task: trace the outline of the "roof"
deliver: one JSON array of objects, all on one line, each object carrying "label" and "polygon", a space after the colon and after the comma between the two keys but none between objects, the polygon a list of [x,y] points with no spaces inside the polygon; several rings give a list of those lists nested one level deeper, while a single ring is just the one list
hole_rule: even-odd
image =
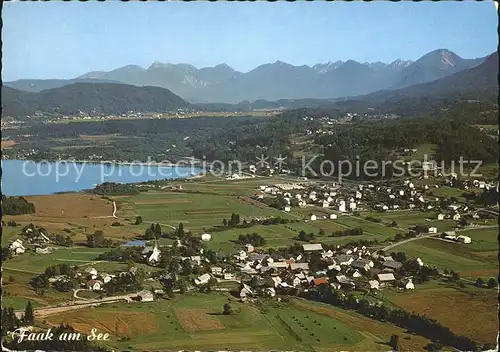
[{"label": "roof", "polygon": [[321,244],[305,244],[301,247],[303,247],[304,251],[312,251],[323,250],[323,248]]},{"label": "roof", "polygon": [[366,260],[359,259],[355,260],[350,264],[352,267],[359,268],[364,268],[369,264],[367,260]]},{"label": "roof", "polygon": [[309,263],[291,263],[290,265],[290,269],[293,270],[299,269],[308,270],[309,268]]},{"label": "roof", "polygon": [[391,273],[387,273],[385,274],[378,274],[377,276],[380,282],[381,281],[394,281],[395,279],[394,275]]},{"label": "roof", "polygon": [[210,275],[207,273],[205,274],[204,274],[198,277],[197,280],[202,281],[208,280],[210,279]]},{"label": "roof", "polygon": [[351,255],[339,255],[335,257],[335,260],[340,263],[342,262],[346,262],[350,260],[351,259],[353,259],[353,256]]},{"label": "roof", "polygon": [[388,260],[383,263],[383,264],[385,267],[394,268],[392,269],[397,269],[401,268],[403,264],[400,262],[392,260]]},{"label": "roof", "polygon": [[314,281],[314,285],[317,286],[321,285],[322,284],[328,284],[328,279],[327,277],[323,277],[321,278],[317,278],[312,281]]}]

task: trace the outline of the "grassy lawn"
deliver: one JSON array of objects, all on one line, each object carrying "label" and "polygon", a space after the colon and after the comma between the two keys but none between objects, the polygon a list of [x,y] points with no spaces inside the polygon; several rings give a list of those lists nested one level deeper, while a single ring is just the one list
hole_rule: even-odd
[{"label": "grassy lawn", "polygon": [[420,224],[426,223],[428,219],[436,220],[437,216],[437,213],[427,212],[423,212],[407,210],[402,211],[384,212],[372,212],[362,213],[362,217],[370,216],[381,219],[386,223],[391,223],[395,220],[399,227],[406,229],[408,229],[415,225]]},{"label": "grassy lawn", "polygon": [[[128,304],[124,303],[100,306],[95,308],[81,309],[78,314],[64,313],[52,316],[47,319],[50,326],[62,322],[77,326],[82,332],[89,331],[98,321],[100,330],[110,333],[112,339],[108,346],[120,350],[144,351],[149,350],[174,350],[185,349],[220,350],[224,349],[239,350],[266,350],[275,349],[284,350],[319,351],[323,352],[348,349],[365,350],[387,350],[385,342],[392,333],[398,333],[403,339],[407,334],[403,330],[388,324],[378,322],[351,312],[324,305],[318,305],[300,300],[285,304],[272,301],[264,301],[259,306],[249,303],[241,303],[228,296],[219,294],[191,294],[177,296],[172,300],[162,300],[153,302]],[[411,336],[412,347],[422,347],[425,340],[417,336]],[[221,315],[224,303],[229,303],[233,311],[232,315]]]},{"label": "grassy lawn", "polygon": [[397,247],[397,251],[402,251],[407,253],[408,255],[420,257],[427,265],[433,265],[442,269],[454,270],[460,273],[464,277],[469,277],[474,279],[478,276],[488,276],[495,275],[498,271],[498,265],[489,258],[475,255],[467,245],[456,243],[450,243],[435,239],[423,239],[413,242],[407,243]]},{"label": "grassy lawn", "polygon": [[69,248],[63,247],[59,247],[58,249],[48,254],[37,254],[33,252],[27,252],[8,260],[7,262],[3,263],[4,268],[8,268],[35,273],[43,273],[46,267],[53,265],[65,263],[72,266],[78,265],[77,266],[86,264],[94,261],[99,254],[107,251],[107,249],[101,248],[96,248],[74,247]]},{"label": "grassy lawn", "polygon": [[7,226],[3,226],[2,229],[1,243],[2,247],[8,246],[10,242],[18,237],[17,235],[21,232],[21,228],[20,226],[12,227]]},{"label": "grassy lawn", "polygon": [[497,290],[491,289],[479,288],[469,285],[462,289],[442,283],[433,282],[423,285],[419,285],[412,291],[384,290],[384,298],[396,305],[410,311],[427,315],[438,321],[456,334],[465,336],[482,343],[495,343],[498,327],[497,301],[498,295]]},{"label": "grassy lawn", "polygon": [[355,217],[349,216],[339,216],[335,222],[344,226],[354,228],[359,227],[363,229],[364,233],[371,235],[376,235],[376,238],[380,239],[384,239],[389,237],[393,237],[397,234],[402,232],[401,231],[387,226],[383,224],[375,223],[370,221]]},{"label": "grassy lawn", "polygon": [[460,234],[471,237],[472,243],[468,244],[468,248],[472,249],[474,251],[493,251],[498,250],[498,238],[499,228],[494,228],[490,229],[473,229],[461,232]]},{"label": "grassy lawn", "polygon": [[2,272],[3,276],[2,283],[2,306],[12,306],[16,309],[23,309],[29,299],[34,307],[52,305],[71,300],[72,296],[72,292],[59,292],[50,288],[41,296],[36,295],[33,289],[30,285],[30,281],[36,274],[29,273],[12,270],[9,269],[4,266]]},{"label": "grassy lawn", "polygon": [[224,218],[229,219],[232,213],[238,213],[242,220],[246,218],[279,216],[283,218],[288,218],[293,219],[293,217],[281,211],[268,207],[263,204],[259,206],[248,201],[243,198],[239,198],[227,196],[215,195],[168,192],[161,192],[151,191],[136,196],[122,197],[119,200],[127,210],[133,211],[136,215],[141,215],[145,222],[156,222],[172,226],[177,226],[181,221],[186,228],[196,233],[212,226],[220,225]]}]

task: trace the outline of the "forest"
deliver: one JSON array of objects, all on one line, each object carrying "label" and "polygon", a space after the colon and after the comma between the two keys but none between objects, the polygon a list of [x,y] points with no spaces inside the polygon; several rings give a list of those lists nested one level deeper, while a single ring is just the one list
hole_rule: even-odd
[{"label": "forest", "polygon": [[10,197],[2,195],[1,201],[2,209],[2,215],[16,215],[31,214],[35,212],[35,208],[34,204],[29,202],[23,197]]}]

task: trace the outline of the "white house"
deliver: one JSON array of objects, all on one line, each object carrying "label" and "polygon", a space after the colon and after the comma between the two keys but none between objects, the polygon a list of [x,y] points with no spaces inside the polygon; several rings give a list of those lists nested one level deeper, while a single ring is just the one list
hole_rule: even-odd
[{"label": "white house", "polygon": [[290,212],[291,211],[291,207],[288,205],[287,204],[284,208],[285,213],[286,212]]},{"label": "white house", "polygon": [[226,280],[231,280],[235,278],[235,275],[232,273],[224,273],[223,278]]},{"label": "white house", "polygon": [[154,265],[158,263],[160,258],[161,253],[157,246],[155,245],[151,254],[148,258],[148,260],[147,260],[150,265]]},{"label": "white house", "polygon": [[354,278],[362,277],[362,274],[357,270],[356,269],[352,275],[353,279]]},{"label": "white house", "polygon": [[391,273],[385,273],[381,274],[377,274],[377,277],[380,282],[383,283],[394,281],[395,281],[395,278],[393,274]]},{"label": "white house", "polygon": [[249,296],[253,295],[253,291],[251,287],[245,284],[243,284],[243,287],[240,292],[240,297],[243,301],[244,300]]},{"label": "white house", "polygon": [[457,235],[457,241],[458,241],[465,244],[471,243],[471,238],[467,236],[463,235],[459,235],[458,237]]},{"label": "white house", "polygon": [[322,245],[320,244],[303,244],[302,246],[304,251],[306,252],[311,251],[322,251],[323,249]]},{"label": "white house", "polygon": [[356,191],[356,196],[354,196],[358,199],[361,199],[362,197],[362,193],[358,191]]},{"label": "white house", "polygon": [[211,235],[207,233],[205,233],[201,235],[201,240],[204,241],[210,241],[211,239]]},{"label": "white house", "polygon": [[374,289],[378,290],[379,289],[379,285],[380,285],[378,281],[376,280],[369,280],[368,283],[370,287],[370,289]]},{"label": "white house", "polygon": [[98,277],[97,276],[98,273],[96,269],[92,267],[89,267],[84,270],[87,275],[91,277],[92,280],[94,280]]},{"label": "white house", "polygon": [[208,283],[211,278],[210,274],[206,273],[207,274],[204,274],[195,279],[195,284],[198,286]]},{"label": "white house", "polygon": [[333,220],[337,219],[338,218],[337,214],[333,214],[333,213],[329,215],[329,218]]},{"label": "white house", "polygon": [[354,211],[356,209],[357,205],[355,202],[350,202],[349,207],[351,211]]},{"label": "white house", "polygon": [[16,240],[12,242],[9,248],[11,252],[15,255],[21,254],[25,252],[25,249],[22,243],[22,240],[18,239],[16,239]]},{"label": "white house", "polygon": [[317,220],[317,216],[315,214],[311,214],[310,216],[310,220],[312,221],[316,221]]},{"label": "white house", "polygon": [[94,280],[91,280],[87,281],[86,285],[89,290],[98,291],[96,290],[101,290],[101,282],[93,279]]},{"label": "white house", "polygon": [[267,296],[271,297],[275,297],[276,296],[276,292],[274,288],[270,287],[269,287],[265,289],[264,292]]},{"label": "white house", "polygon": [[322,205],[322,207],[329,207],[330,203],[326,200],[323,200]]},{"label": "white house", "polygon": [[453,220],[456,221],[460,220],[461,217],[459,213],[457,213],[453,215]]},{"label": "white house", "polygon": [[223,270],[222,267],[214,266],[212,266],[211,269],[212,274],[215,275],[221,275]]},{"label": "white house", "polygon": [[111,281],[114,276],[114,275],[107,274],[103,273],[100,274],[102,275],[100,275],[103,282],[103,283],[107,283]]},{"label": "white house", "polygon": [[290,266],[290,270],[294,271],[295,270],[309,270],[309,263],[291,263]]},{"label": "white house", "polygon": [[445,215],[441,213],[437,215],[437,220],[444,220]]},{"label": "white house", "polygon": [[428,232],[428,233],[432,233],[436,234],[437,232],[437,228],[435,227],[429,227]]},{"label": "white house", "polygon": [[417,256],[416,262],[417,260],[417,264],[421,267],[424,265],[423,261],[419,258]]},{"label": "white house", "polygon": [[404,284],[404,286],[406,290],[410,290],[415,288],[411,278],[409,278],[409,280],[408,278]]},{"label": "white house", "polygon": [[143,290],[139,292],[138,293],[137,295],[141,302],[150,302],[154,300],[154,296],[152,292],[148,290]]}]

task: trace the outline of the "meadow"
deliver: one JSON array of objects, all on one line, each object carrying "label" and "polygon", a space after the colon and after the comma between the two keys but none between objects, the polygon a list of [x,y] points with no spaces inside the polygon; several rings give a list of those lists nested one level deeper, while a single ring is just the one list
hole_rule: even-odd
[{"label": "meadow", "polygon": [[210,194],[171,192],[149,191],[136,196],[121,197],[117,199],[122,209],[130,214],[140,215],[146,223],[159,223],[169,227],[176,227],[182,222],[185,228],[193,232],[199,232],[211,227],[221,225],[224,218],[229,219],[232,213],[239,213],[242,222],[244,219],[272,217],[278,217],[293,219],[293,216],[281,211],[254,202],[245,197],[238,197]]},{"label": "meadow", "polygon": [[432,317],[458,335],[466,336],[481,343],[495,344],[498,328],[498,315],[497,308],[498,292],[494,289],[479,288],[469,285],[461,289],[451,287],[443,283],[439,285],[434,283],[420,286],[415,291],[404,291],[388,290],[384,291],[384,297],[397,306],[407,310]]},{"label": "meadow", "polygon": [[[474,280],[479,276],[495,276],[498,272],[498,261],[494,258],[480,255],[481,252],[475,252],[473,247],[468,244],[453,243],[440,240],[441,239],[421,239],[421,240],[410,242],[397,247],[397,251],[402,251],[406,253],[410,256],[416,256],[421,258],[425,264],[435,266],[441,269],[453,270],[460,273],[461,277],[468,277]],[[491,231],[490,236],[495,235]]]},{"label": "meadow", "polygon": [[[327,351],[351,349],[387,350],[386,342],[392,333],[400,334],[407,346],[421,349],[428,342],[423,338],[406,333],[401,329],[388,324],[378,322],[349,311],[301,300],[293,300],[289,303],[262,301],[257,304],[239,302],[229,296],[221,294],[186,294],[169,300],[141,303],[106,305],[78,310],[80,314],[62,313],[48,317],[46,322],[50,325],[55,325],[61,322],[68,323],[82,331],[88,331],[96,324],[98,329],[111,333],[112,341],[108,344],[115,349],[143,351],[148,350],[211,349],[258,350],[273,349],[327,352]],[[221,314],[225,303],[230,303],[233,313],[229,315]]]}]

